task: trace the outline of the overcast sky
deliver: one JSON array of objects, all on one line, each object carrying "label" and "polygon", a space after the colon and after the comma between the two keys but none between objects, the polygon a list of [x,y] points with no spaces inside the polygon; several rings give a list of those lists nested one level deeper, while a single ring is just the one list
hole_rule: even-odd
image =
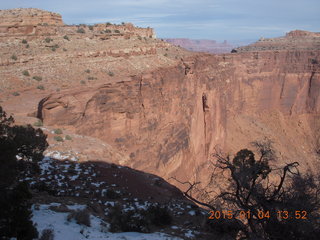
[{"label": "overcast sky", "polygon": [[233,40],[238,40],[257,39],[261,37],[273,37],[280,36],[291,30],[299,29],[320,32],[320,0],[49,0],[0,0],[0,8],[4,9],[22,7],[33,7],[60,13],[65,23],[70,24],[75,24],[84,23],[88,24],[108,22],[116,23],[127,22],[131,22],[138,26],[145,27],[149,26],[155,29],[156,33],[159,38],[175,38],[182,37],[198,39]]}]

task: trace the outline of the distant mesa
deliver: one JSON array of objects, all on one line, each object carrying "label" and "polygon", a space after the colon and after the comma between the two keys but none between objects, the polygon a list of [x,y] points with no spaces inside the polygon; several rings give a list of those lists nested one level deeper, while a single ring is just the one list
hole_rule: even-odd
[{"label": "distant mesa", "polygon": [[17,9],[1,10],[0,11],[0,26],[2,27],[15,26],[27,26],[34,25],[32,26],[41,25],[49,25],[60,26],[64,25],[61,15],[59,14],[34,8],[15,8]]},{"label": "distant mesa", "polygon": [[15,8],[17,9],[0,10],[0,37],[31,36],[49,36],[63,34],[84,34],[101,38],[105,40],[111,37],[115,38],[129,38],[132,36],[137,36],[151,38],[157,38],[152,28],[139,28],[129,23],[119,25],[111,24],[96,24],[88,29],[86,30],[87,26],[85,24],[77,25],[65,25],[60,14],[34,8]]},{"label": "distant mesa", "polygon": [[200,39],[177,38],[172,38],[170,39],[164,39],[165,41],[174,45],[182,47],[188,50],[198,52],[219,53],[229,53],[234,47],[233,45],[229,44],[226,40],[221,43],[218,43],[218,42],[214,40]]}]

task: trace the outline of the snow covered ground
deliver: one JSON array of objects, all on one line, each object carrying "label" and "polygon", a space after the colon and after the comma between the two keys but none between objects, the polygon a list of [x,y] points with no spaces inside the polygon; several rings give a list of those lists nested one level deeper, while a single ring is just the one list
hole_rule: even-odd
[{"label": "snow covered ground", "polygon": [[[132,232],[116,233],[108,232],[108,228],[109,224],[94,216],[90,216],[91,223],[91,227],[86,226],[77,224],[74,220],[70,221],[67,220],[68,212],[56,212],[49,209],[50,206],[60,205],[53,203],[49,205],[41,205],[36,208],[33,205],[33,216],[32,220],[35,223],[40,235],[43,229],[54,229],[54,240],[88,240],[86,239],[94,240],[108,239],[109,240],[146,240],[183,240],[180,238],[175,237],[162,233],[152,233],[148,234]],[[73,210],[82,209],[86,207],[83,205],[69,205],[68,208]]]}]

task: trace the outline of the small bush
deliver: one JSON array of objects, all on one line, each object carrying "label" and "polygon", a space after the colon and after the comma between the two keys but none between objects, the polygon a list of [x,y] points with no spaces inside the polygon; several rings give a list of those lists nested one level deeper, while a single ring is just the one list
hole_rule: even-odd
[{"label": "small bush", "polygon": [[96,80],[98,78],[90,76],[86,79],[91,80]]},{"label": "small bush", "polygon": [[41,238],[40,236],[39,240],[54,240],[54,230],[52,229],[44,229],[41,234]]},{"label": "small bush", "polygon": [[80,83],[84,85],[86,82],[83,80],[81,80]]},{"label": "small bush", "polygon": [[28,44],[27,43],[26,48],[29,48],[31,46]]},{"label": "small bush", "polygon": [[77,34],[78,33],[84,34],[85,32],[84,28],[78,28],[77,30]]},{"label": "small bush", "polygon": [[109,70],[108,75],[112,77],[113,75],[114,77],[114,74],[111,70],[110,72]]},{"label": "small bush", "polygon": [[108,26],[112,25],[109,21],[108,23],[107,21],[106,26]]},{"label": "small bush", "polygon": [[162,207],[158,205],[154,205],[156,206],[151,206],[147,209],[146,213],[147,217],[151,222],[154,225],[159,226],[163,226],[170,225],[172,222],[172,216],[171,216],[167,207]]},{"label": "small bush", "polygon": [[111,33],[112,31],[110,29],[106,29],[105,32],[106,33]]},{"label": "small bush", "polygon": [[85,209],[83,210],[79,210],[72,212],[67,216],[67,220],[70,221],[73,219],[75,220],[77,224],[82,225],[84,225],[90,227],[91,225],[90,216],[89,212]]},{"label": "small bush", "polygon": [[64,141],[62,137],[60,136],[54,136],[54,140],[58,142],[63,142]]},{"label": "small bush", "polygon": [[37,81],[42,81],[42,77],[40,76],[34,76],[33,79]]},{"label": "small bush", "polygon": [[93,31],[91,30],[93,30],[93,26],[89,26],[89,30]]},{"label": "small bush", "polygon": [[49,43],[54,40],[48,37],[46,39],[45,37],[45,42],[48,43]]},{"label": "small bush", "polygon": [[120,197],[120,194],[119,194],[115,191],[112,189],[108,189],[105,195],[107,196],[105,197],[112,199],[116,199]]},{"label": "small bush", "polygon": [[11,60],[12,58],[15,62],[17,59],[17,57],[14,53],[11,57]]},{"label": "small bush", "polygon": [[23,44],[27,44],[27,40],[25,39],[23,39],[22,42]]},{"label": "small bush", "polygon": [[91,72],[90,69],[86,69],[85,71],[86,73],[90,73]]},{"label": "small bush", "polygon": [[34,127],[39,127],[43,126],[43,123],[40,119],[32,125],[36,126]]},{"label": "small bush", "polygon": [[54,129],[54,134],[59,134],[57,135],[63,134],[63,131],[60,129]]},{"label": "small bush", "polygon": [[69,38],[66,34],[63,38],[69,41],[71,40]]},{"label": "small bush", "polygon": [[12,95],[15,96],[19,96],[20,95],[19,92],[13,92]]},{"label": "small bush", "polygon": [[63,51],[67,51],[67,49],[65,48],[63,48]]},{"label": "small bush", "polygon": [[46,89],[45,88],[43,85],[39,85],[38,84],[37,89],[42,90]]},{"label": "small bush", "polygon": [[57,48],[53,47],[51,49],[53,52],[57,50],[55,49]]},{"label": "small bush", "polygon": [[66,135],[65,138],[67,140],[72,140],[72,137],[70,135]]},{"label": "small bush", "polygon": [[169,55],[166,53],[163,55],[166,57]]},{"label": "small bush", "polygon": [[113,32],[118,33],[119,33],[121,32],[117,29]]},{"label": "small bush", "polygon": [[108,216],[110,220],[110,232],[143,232],[145,233],[150,232],[149,227],[149,225],[145,218],[142,217],[139,210],[135,211],[131,210],[126,212],[122,211],[119,206],[114,206],[110,211]]},{"label": "small bush", "polygon": [[26,70],[25,70],[21,73],[25,76],[30,76],[30,73]]}]

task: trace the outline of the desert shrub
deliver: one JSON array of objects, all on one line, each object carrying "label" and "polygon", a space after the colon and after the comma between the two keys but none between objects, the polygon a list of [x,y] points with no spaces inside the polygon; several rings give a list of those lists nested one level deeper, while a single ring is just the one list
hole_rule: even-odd
[{"label": "desert shrub", "polygon": [[163,55],[166,57],[169,55],[166,53]]},{"label": "desert shrub", "polygon": [[170,225],[172,222],[172,217],[169,212],[168,208],[165,206],[163,207],[159,205],[153,205],[155,206],[150,206],[145,213],[147,218],[151,223],[152,224],[158,226],[163,226]]},{"label": "desert shrub", "polygon": [[85,32],[84,28],[78,28],[77,30],[77,34],[78,33],[84,34]]},{"label": "desert shrub", "polygon": [[65,48],[63,48],[63,51],[67,51],[67,49]]},{"label": "desert shrub", "polygon": [[120,194],[116,192],[116,191],[112,189],[108,189],[105,195],[107,195],[105,196],[111,199],[116,199],[120,197]]},{"label": "desert shrub", "polygon": [[56,48],[52,47],[51,48],[51,49],[53,52],[56,51]]},{"label": "desert shrub", "polygon": [[22,42],[23,44],[27,44],[27,40],[25,39],[23,39]]},{"label": "desert shrub", "polygon": [[149,228],[149,224],[145,218],[143,216],[139,210],[134,211],[132,210],[128,211],[124,211],[118,206],[116,206],[112,208],[111,209],[108,216],[110,224],[109,232],[142,232],[146,233],[150,231]]},{"label": "desert shrub", "polygon": [[80,83],[84,85],[86,82],[83,80],[81,80]]},{"label": "desert shrub", "polygon": [[60,129],[54,129],[54,134],[63,134],[63,131]]},{"label": "desert shrub", "polygon": [[47,43],[49,43],[54,40],[48,37],[47,38],[46,37],[44,41]]},{"label": "desert shrub", "polygon": [[13,92],[12,95],[15,96],[19,96],[21,94],[18,92]]},{"label": "desert shrub", "polygon": [[39,118],[38,121],[33,124],[35,127],[39,127],[43,126],[43,123]]},{"label": "desert shrub", "polygon": [[142,37],[140,36],[137,37],[139,38],[137,39],[142,40]]},{"label": "desert shrub", "polygon": [[39,85],[38,84],[37,89],[42,90],[46,89],[45,88],[43,85]]},{"label": "desert shrub", "polygon": [[106,26],[108,26],[112,25],[109,21],[108,23],[107,21]]},{"label": "desert shrub", "polygon": [[113,32],[118,33],[119,33],[121,32],[117,29]]},{"label": "desert shrub", "polygon": [[112,31],[110,29],[106,29],[105,32],[106,33],[111,33]]},{"label": "desert shrub", "polygon": [[54,230],[52,229],[44,229],[41,234],[41,238],[40,236],[39,240],[54,240]]},{"label": "desert shrub", "polygon": [[69,37],[66,35],[62,38],[64,38],[66,40],[70,41]]},{"label": "desert shrub", "polygon": [[60,136],[54,136],[54,140],[58,142],[63,142],[64,141],[62,137]]},{"label": "desert shrub", "polygon": [[42,81],[42,77],[40,76],[34,76],[33,79],[37,81]]},{"label": "desert shrub", "polygon": [[30,76],[30,73],[26,70],[25,70],[21,73],[25,76]]},{"label": "desert shrub", "polygon": [[86,79],[91,80],[96,80],[98,78],[90,76]]},{"label": "desert shrub", "polygon": [[65,138],[67,140],[72,140],[72,137],[70,135],[66,135]]},{"label": "desert shrub", "polygon": [[16,61],[17,59],[17,57],[14,53],[11,57],[12,60]]},{"label": "desert shrub", "polygon": [[85,71],[86,73],[90,73],[91,72],[90,69],[86,69]]},{"label": "desert shrub", "polygon": [[114,74],[111,70],[110,72],[109,70],[108,75],[112,77],[113,75],[114,77]]},{"label": "desert shrub", "polygon": [[90,227],[91,226],[90,215],[88,211],[89,210],[83,209],[85,210],[77,210],[72,212],[67,216],[67,220],[70,221],[74,219],[78,225],[83,225]]},{"label": "desert shrub", "polygon": [[27,43],[26,48],[29,48],[31,46],[28,44]]},{"label": "desert shrub", "polygon": [[91,30],[93,30],[93,26],[89,26],[89,30],[93,31]]}]

